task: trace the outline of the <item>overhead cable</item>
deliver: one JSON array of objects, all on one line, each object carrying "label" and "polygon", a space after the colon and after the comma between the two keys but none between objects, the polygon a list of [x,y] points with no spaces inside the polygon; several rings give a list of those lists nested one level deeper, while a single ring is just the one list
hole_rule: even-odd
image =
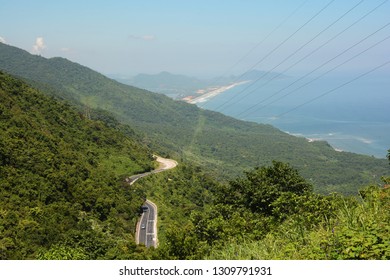
[{"label": "overhead cable", "polygon": [[[322,68],[328,64],[346,53],[363,42],[377,33],[390,25],[390,22],[383,26],[372,33],[368,35],[343,51],[337,55],[323,63],[317,67],[313,70],[297,79],[296,80],[285,87],[281,89],[272,95],[271,97],[273,97],[277,95],[283,91],[289,88],[293,85],[307,77]],[[264,100],[258,102],[245,110],[238,115],[241,116],[245,114],[252,109],[264,102]]]},{"label": "overhead cable", "polygon": [[[308,20],[296,30],[285,39],[269,52],[261,59],[257,62],[251,67],[249,69],[246,73],[247,73],[252,70],[256,67],[275,52],[276,51],[301,30],[306,26],[319,15],[335,1],[336,0],[331,0],[322,8]],[[217,110],[222,107],[236,97],[234,95],[233,97],[222,104],[215,109],[213,110]]]},{"label": "overhead cable", "polygon": [[[283,74],[280,73],[275,76],[270,80],[258,87],[257,87],[251,91],[247,92],[246,94],[242,96],[241,94],[254,85],[259,81],[269,74],[278,67],[284,63],[296,54],[313,41],[338,22],[353,10],[365,1],[363,0],[362,0],[356,4],[351,8],[326,27],[305,43],[275,66],[266,72],[265,72],[254,81],[248,86],[237,94],[238,97],[240,95],[241,99],[248,97],[247,96],[260,88],[264,87],[266,85],[272,80],[273,80],[277,77],[278,77]],[[231,104],[224,107],[227,108],[233,104]]]},{"label": "overhead cable", "polygon": [[[326,75],[335,70],[346,64],[356,58],[361,56],[364,53],[380,44],[389,39],[390,39],[390,36],[388,36],[383,39],[367,48],[350,58],[334,67],[320,75],[302,85],[290,92],[280,97],[273,101],[268,103],[260,108],[257,109],[257,111],[266,107],[288,96],[297,91],[310,84]],[[236,117],[239,117],[243,115],[243,113],[241,113]],[[250,112],[246,114],[243,116],[247,116],[250,115]],[[245,111],[248,112],[251,108],[255,107],[253,106],[247,110]]]},{"label": "overhead cable", "polygon": [[297,109],[302,107],[319,99],[341,88],[358,80],[381,68],[385,67],[386,65],[390,64],[390,60],[389,60],[384,63],[360,75],[336,87],[323,93],[320,95],[315,97],[289,110],[288,110],[281,114],[277,115],[277,119]]}]

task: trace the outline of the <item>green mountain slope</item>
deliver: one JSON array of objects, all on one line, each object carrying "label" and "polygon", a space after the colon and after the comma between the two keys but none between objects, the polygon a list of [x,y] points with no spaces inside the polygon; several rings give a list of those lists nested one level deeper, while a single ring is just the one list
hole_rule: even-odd
[{"label": "green mountain slope", "polygon": [[336,191],[347,193],[356,193],[356,187],[377,180],[386,173],[387,161],[355,154],[335,151],[325,142],[308,143],[305,139],[291,136],[271,126],[241,121],[182,102],[173,100],[165,96],[118,83],[90,69],[62,58],[47,59],[4,44],[0,44],[0,68],[10,73],[24,78],[43,90],[83,104],[91,108],[103,109],[112,113],[120,120],[145,135],[144,141],[154,149],[178,158],[199,164],[222,179],[228,180],[255,166],[268,165],[273,160],[288,162],[315,185],[317,191],[325,192]]},{"label": "green mountain slope", "polygon": [[109,258],[136,258],[133,233],[139,207],[143,202],[145,194],[141,190],[131,189],[122,185],[123,176],[152,169],[153,165],[152,156],[147,149],[115,129],[106,127],[102,122],[87,120],[67,104],[56,100],[40,93],[23,82],[0,72],[0,259],[70,258],[84,258],[88,259]]}]

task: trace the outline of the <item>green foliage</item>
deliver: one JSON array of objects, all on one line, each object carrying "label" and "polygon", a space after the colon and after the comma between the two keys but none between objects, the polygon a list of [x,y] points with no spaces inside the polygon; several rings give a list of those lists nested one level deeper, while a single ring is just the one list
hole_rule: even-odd
[{"label": "green foliage", "polygon": [[181,162],[175,169],[167,171],[143,178],[137,181],[136,185],[146,190],[146,196],[158,206],[158,228],[159,226],[158,235],[161,244],[165,244],[166,234],[172,224],[182,223],[186,224],[189,220],[192,212],[199,210],[200,212],[207,205],[212,204],[213,193],[217,183],[200,169]]},{"label": "green foliage", "polygon": [[[319,222],[318,217],[313,215],[311,211],[323,211],[323,215],[328,215],[332,210],[332,205],[327,199],[317,200],[320,195],[312,194],[312,186],[301,177],[296,170],[281,162],[273,162],[273,166],[257,168],[251,172],[247,172],[245,177],[236,180],[227,185],[214,185],[210,190],[215,201],[200,208],[192,210],[189,219],[183,221],[192,230],[183,232],[178,229],[169,232],[166,237],[167,241],[162,251],[164,257],[185,259],[209,252],[223,248],[231,243],[249,240],[261,240],[271,231],[276,229],[281,222],[294,215],[303,219],[307,224],[311,226]],[[179,241],[183,243],[187,242],[199,244],[199,247],[181,248],[179,253],[175,247]]]},{"label": "green foliage", "polygon": [[[386,161],[364,156],[335,152],[327,143],[307,141],[281,132],[271,126],[239,121],[152,93],[117,83],[87,68],[60,58],[47,59],[27,53],[0,43],[0,67],[22,77],[46,93],[75,102],[79,113],[67,103],[44,96],[23,82],[0,72],[0,259],[197,259],[201,258],[244,259],[389,259],[389,191],[372,188],[361,191],[360,197],[344,198],[340,196],[319,194],[334,191],[355,195],[360,185],[377,180],[387,172]],[[146,196],[158,205],[160,247],[155,250],[135,245],[133,236],[138,210]],[[151,154],[144,144],[192,163],[182,164],[174,170],[143,178],[130,188],[122,183],[124,176],[151,170],[153,166]],[[245,173],[244,177],[232,180],[235,176],[251,166],[264,166]]]},{"label": "green foliage", "polygon": [[184,226],[184,228],[182,224],[178,224],[175,226],[171,226],[168,230],[166,235],[166,241],[163,246],[159,248],[158,254],[158,258],[164,259],[179,260],[189,259],[194,260],[201,259],[205,253],[207,249],[207,245],[203,242],[198,240],[197,235],[191,234],[194,230],[192,223]]},{"label": "green foliage", "polygon": [[162,155],[169,155],[201,166],[211,174],[217,174],[219,180],[228,181],[240,175],[243,171],[256,166],[269,165],[273,160],[288,162],[315,186],[317,192],[325,194],[336,191],[346,194],[356,194],[360,185],[380,182],[380,177],[386,173],[386,161],[354,154],[335,152],[326,142],[316,142],[310,143],[305,139],[292,136],[282,132],[270,126],[240,121],[217,113],[199,109],[194,105],[172,100],[166,96],[123,85],[85,67],[62,58],[46,59],[0,43],[0,68],[12,74],[20,76],[49,94],[58,96],[81,104],[99,112],[101,119],[111,125],[118,125],[108,115],[102,114],[102,110],[110,111],[112,115],[142,134],[143,142]]},{"label": "green foliage", "polygon": [[38,259],[41,260],[86,260],[87,256],[82,248],[78,248],[68,247],[64,245],[54,245],[47,251],[38,255]]},{"label": "green foliage", "polygon": [[273,212],[273,204],[282,194],[287,193],[301,195],[312,190],[312,186],[306,182],[304,178],[299,175],[297,171],[286,164],[274,161],[272,167],[264,167],[258,168],[251,172],[246,172],[246,178],[237,180],[230,183],[228,187],[224,191],[220,200],[224,203],[232,204],[232,205],[249,208],[253,213],[261,213],[269,215]]},{"label": "green foliage", "polygon": [[[24,83],[0,72],[0,217],[0,259],[69,258],[125,258],[134,257],[135,247],[132,235],[139,208],[145,195],[141,189],[130,189],[122,184],[123,176],[152,169],[153,165],[151,153],[143,146],[124,135],[115,128],[109,128],[100,121],[93,121],[86,119],[67,104],[41,94]],[[112,250],[117,250],[117,254],[112,255]]]},{"label": "green foliage", "polygon": [[[382,180],[386,185],[384,186],[388,188],[390,185],[390,176],[382,176]],[[390,150],[388,150],[387,159],[388,157],[389,163],[390,165]]]},{"label": "green foliage", "polygon": [[[301,177],[296,170],[281,162],[274,162],[272,166],[260,167],[246,173],[244,178],[240,178],[227,185],[214,185],[209,188],[212,202],[194,208],[174,207],[172,212],[167,213],[167,208],[163,209],[166,221],[159,226],[169,228],[165,231],[163,240],[155,258],[170,259],[339,259],[389,259],[390,245],[389,233],[390,227],[390,190],[372,187],[361,190],[360,197],[344,197],[336,194],[327,196],[313,193],[312,186]],[[163,187],[168,192],[175,184],[173,180]],[[182,194],[190,201],[195,201],[194,196]],[[169,199],[170,195],[164,194],[165,199]],[[189,186],[191,180],[184,183]],[[178,212],[177,209],[186,209]]]},{"label": "green foliage", "polygon": [[[286,221],[275,230],[267,234],[265,238],[258,242],[249,240],[242,242],[232,242],[223,249],[213,251],[207,258],[216,259],[340,259],[353,259],[390,260],[390,207],[390,193],[388,189],[380,189],[376,187],[368,187],[361,192],[363,200],[359,201],[356,197],[345,198],[338,196],[332,198],[332,204],[335,208],[332,215],[321,218],[313,224],[309,221],[302,220],[301,215],[290,215]],[[323,212],[313,212],[314,215]]]},{"label": "green foliage", "polygon": [[380,189],[377,187],[372,186],[361,191],[363,201],[360,203],[344,203],[337,218],[337,222],[332,230],[332,234],[325,243],[328,255],[333,259],[385,259],[390,260],[390,193],[388,189]]}]

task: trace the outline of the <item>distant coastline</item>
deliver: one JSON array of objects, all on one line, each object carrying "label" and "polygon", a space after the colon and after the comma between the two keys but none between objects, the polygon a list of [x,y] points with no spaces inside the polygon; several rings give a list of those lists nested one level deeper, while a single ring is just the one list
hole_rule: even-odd
[{"label": "distant coastline", "polygon": [[183,100],[187,102],[187,103],[194,104],[205,102],[214,97],[222,93],[235,87],[249,82],[250,81],[242,81],[240,82],[232,83],[232,84],[225,86],[216,87],[210,88],[203,90],[197,90],[199,91],[195,92],[201,96],[188,96],[182,99]]}]

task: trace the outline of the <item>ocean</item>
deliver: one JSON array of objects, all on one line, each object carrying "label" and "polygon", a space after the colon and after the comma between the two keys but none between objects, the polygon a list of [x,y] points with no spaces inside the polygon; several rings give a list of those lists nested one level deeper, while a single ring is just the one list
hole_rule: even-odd
[{"label": "ocean", "polygon": [[307,138],[312,141],[321,140],[327,141],[334,149],[373,156],[379,158],[385,158],[390,147],[390,80],[387,74],[367,76],[345,85],[349,81],[355,76],[337,76],[319,79],[304,86],[302,86],[314,79],[310,78],[291,84],[298,79],[291,77],[268,82],[247,83],[226,91],[202,103],[198,103],[199,107],[220,112],[229,116],[248,121],[270,124],[290,134]]}]

